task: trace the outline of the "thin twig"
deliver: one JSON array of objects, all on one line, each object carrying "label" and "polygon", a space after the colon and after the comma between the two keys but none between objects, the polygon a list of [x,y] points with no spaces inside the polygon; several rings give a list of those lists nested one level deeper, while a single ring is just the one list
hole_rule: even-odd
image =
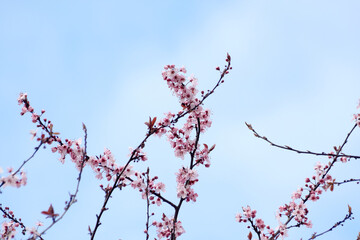
[{"label": "thin twig", "polygon": [[[13,173],[12,172],[12,176],[16,175],[26,163],[32,159],[38,151],[42,145],[43,143],[41,140],[40,143],[36,148],[35,146],[35,150],[31,156],[23,162],[17,170]],[[5,184],[4,180],[2,183],[1,181],[0,188]]]},{"label": "thin twig", "polygon": [[147,177],[146,182],[146,198],[147,202],[146,219],[146,240],[150,239],[149,238],[149,217],[150,219],[149,210],[150,206],[149,193],[149,184],[150,180],[149,173],[149,167],[147,168],[146,177]]},{"label": "thin twig", "polygon": [[[149,190],[150,193],[159,198],[164,202],[168,204],[174,208],[178,207],[177,206],[169,200],[163,196],[159,193],[158,193],[153,190]],[[135,181],[129,177],[127,177],[125,178],[131,182]]]},{"label": "thin twig", "polygon": [[70,198],[66,205],[64,209],[64,211],[61,216],[53,220],[52,224],[49,225],[46,229],[42,231],[38,237],[40,237],[42,240],[41,235],[43,235],[44,234],[58,222],[63,218],[68,211],[71,206],[77,201],[76,197],[79,191],[80,181],[81,183],[81,178],[84,166],[84,164],[87,160],[88,159],[87,152],[87,129],[84,123],[83,125],[83,129],[85,134],[84,137],[84,145],[83,158],[81,163],[79,175],[78,175],[76,188],[74,194],[70,194]]},{"label": "thin twig", "polygon": [[359,184],[360,180],[360,179],[347,179],[349,180],[345,180],[341,182],[335,182],[333,183],[338,185],[338,186],[346,183],[355,182],[358,184]]},{"label": "thin twig", "polygon": [[314,239],[331,231],[337,227],[343,224],[346,220],[350,219],[350,220],[354,218],[350,217],[353,215],[353,211],[352,213],[351,208],[349,205],[349,213],[345,215],[345,218],[344,216],[343,220],[336,222],[332,227],[327,230],[323,232],[318,234],[314,233],[311,238],[307,239],[310,240]]},{"label": "thin twig", "polygon": [[259,135],[251,125],[252,124],[245,123],[249,129],[253,132],[255,137],[262,139],[267,142],[272,146],[286,150],[292,151],[301,154],[306,154],[319,156],[336,157],[343,157],[356,159],[360,159],[360,156],[354,155],[342,154],[344,153],[338,154],[321,152],[315,152],[307,150],[306,151],[302,150],[299,150],[286,145],[280,145],[273,142],[266,137],[264,136]]}]

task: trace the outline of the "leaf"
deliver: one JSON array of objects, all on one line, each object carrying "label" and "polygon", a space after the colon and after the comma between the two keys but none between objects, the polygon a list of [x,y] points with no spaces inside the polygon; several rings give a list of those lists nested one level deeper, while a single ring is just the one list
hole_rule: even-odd
[{"label": "leaf", "polygon": [[249,240],[253,239],[252,238],[252,234],[253,233],[249,232],[248,237]]},{"label": "leaf", "polygon": [[350,205],[348,205],[349,216],[350,215],[352,214],[352,209]]},{"label": "leaf", "polygon": [[212,150],[214,150],[214,149],[216,145],[215,143],[209,150],[210,153]]},{"label": "leaf", "polygon": [[153,127],[156,122],[157,118],[155,116],[151,123],[151,124]]},{"label": "leaf", "polygon": [[50,217],[54,218],[60,215],[55,213],[54,214],[54,209],[52,205],[52,203],[47,211],[42,211],[41,213],[48,216],[47,217],[47,218]]},{"label": "leaf", "polygon": [[245,122],[245,123],[250,130],[253,130],[252,125]]},{"label": "leaf", "polygon": [[146,124],[150,130],[152,129],[156,122],[157,118],[155,116],[154,119],[151,119],[151,117],[149,117],[149,122],[145,122],[145,126]]},{"label": "leaf", "polygon": [[227,53],[227,58],[230,62],[231,59],[231,55],[230,57],[229,53]]}]

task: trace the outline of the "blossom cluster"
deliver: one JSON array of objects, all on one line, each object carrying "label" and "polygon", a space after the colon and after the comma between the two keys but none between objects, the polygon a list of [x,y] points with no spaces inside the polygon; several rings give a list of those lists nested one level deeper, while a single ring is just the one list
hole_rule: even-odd
[{"label": "blossom cluster", "polygon": [[210,167],[211,162],[210,161],[209,153],[215,148],[215,144],[211,147],[209,148],[207,144],[203,144],[203,146],[204,146],[202,150],[197,150],[195,154],[196,161],[195,159],[196,164],[202,164],[206,167]]},{"label": "blossom cluster", "polygon": [[16,230],[20,225],[20,224],[13,221],[6,222],[6,221],[2,223],[0,235],[2,237],[0,238],[6,240],[10,239],[9,240],[14,238],[16,234]]},{"label": "blossom cluster", "polygon": [[[245,209],[243,206],[243,214],[238,213],[236,216],[236,221],[241,222],[250,222],[255,232],[261,234],[261,240],[268,239],[278,234],[283,238],[288,236],[287,229],[288,229],[287,225],[282,222],[281,219],[285,215],[287,224],[292,218],[297,222],[296,226],[304,225],[309,228],[312,228],[312,223],[307,216],[309,211],[305,204],[307,200],[317,201],[323,192],[322,189],[327,190],[333,183],[333,178],[328,172],[329,165],[318,162],[314,167],[315,173],[311,178],[305,178],[305,188],[300,187],[292,194],[290,202],[279,207],[276,216],[279,224],[275,231],[268,226],[265,226],[262,219],[255,219],[256,215],[256,210],[251,210],[248,205]],[[269,230],[266,234],[264,231],[265,228]],[[307,194],[303,195],[306,188]]]},{"label": "blossom cluster", "polygon": [[121,181],[124,187],[125,185],[126,187],[126,177],[128,177],[132,176],[134,172],[131,165],[128,165],[126,169],[124,171],[124,166],[118,166],[114,157],[112,153],[109,149],[105,148],[104,151],[103,155],[97,156],[90,156],[87,161],[86,164],[90,166],[96,174],[96,178],[101,179],[105,177],[107,181],[110,181],[111,179],[115,180],[116,179],[116,175],[122,173],[122,176]]},{"label": "blossom cluster", "polygon": [[164,68],[165,71],[162,72],[163,79],[167,82],[168,86],[179,99],[183,107],[193,107],[196,105],[189,106],[200,100],[195,98],[198,91],[196,88],[197,84],[197,79],[193,76],[188,77],[188,83],[185,83],[187,79],[184,74],[188,71],[183,67],[179,69],[174,66],[176,65],[166,65]]},{"label": "blossom cluster", "polygon": [[[199,91],[197,89],[197,80],[194,76],[186,77],[185,75],[187,71],[184,67],[176,69],[175,65],[166,65],[162,74],[163,78],[175,96],[177,96],[183,109],[176,114],[170,112],[166,113],[164,118],[159,120],[156,124],[156,118],[152,119],[150,117],[149,122],[145,123],[149,129],[149,134],[153,133],[158,136],[166,135],[171,147],[173,148],[175,156],[183,160],[188,153],[191,158],[189,167],[183,167],[176,173],[177,189],[177,197],[183,200],[195,202],[198,195],[192,187],[198,180],[198,174],[193,168],[197,165],[201,165],[210,166],[210,160],[209,153],[213,150],[215,146],[210,148],[205,144],[200,150],[199,135],[211,126],[210,113],[209,109],[203,109],[201,101],[196,96]],[[144,173],[135,172],[136,179],[131,181],[131,186],[141,192],[143,199],[147,197],[149,192],[156,196],[149,196],[150,203],[161,205],[160,192],[166,186],[162,183],[154,183],[157,177],[151,179]],[[180,221],[175,221],[174,219],[170,219],[163,215],[162,222],[153,222],[158,228],[158,238],[170,237],[173,227],[178,228],[176,236],[183,232]],[[188,115],[182,128],[178,128],[174,126],[180,118],[187,114]]]},{"label": "blossom cluster", "polygon": [[188,203],[191,199],[191,201],[195,202],[197,197],[198,197],[198,194],[194,192],[194,190],[190,187],[193,186],[198,180],[198,174],[195,170],[183,167],[181,168],[180,168],[178,173],[176,173],[177,187],[177,197],[185,199]]},{"label": "blossom cluster", "polygon": [[160,222],[154,221],[152,224],[157,227],[157,235],[159,239],[164,238],[165,238],[169,239],[172,234],[174,233],[175,237],[181,236],[185,231],[182,225],[181,221],[176,221],[176,223],[174,223],[174,218],[168,218],[164,213],[161,219],[162,221]]},{"label": "blossom cluster", "polygon": [[[48,133],[48,137],[47,138],[43,132],[40,137],[37,138],[37,141],[51,145],[53,141],[57,141],[58,142],[62,145],[61,139],[56,136],[60,133],[54,132],[53,131],[53,125],[50,120],[44,119],[44,123],[42,122],[40,118],[45,112],[45,110],[41,110],[41,114],[39,115],[35,112],[33,107],[31,106],[29,101],[27,97],[27,93],[20,93],[20,94],[18,98],[18,105],[23,105],[22,110],[20,114],[23,115],[28,112],[31,113],[31,118],[33,123],[37,123],[37,128],[39,128],[44,131]],[[32,138],[35,138],[37,134],[37,130],[31,130],[30,132],[32,136]]]},{"label": "blossom cluster", "polygon": [[[265,225],[264,221],[260,218],[256,218],[257,211],[250,208],[250,206],[246,206],[248,207],[242,207],[243,212],[241,213],[237,213],[235,217],[236,221],[238,222],[242,222],[246,223],[249,222],[252,226],[255,231],[256,232],[261,236],[261,240],[266,240],[270,238],[272,236],[274,236],[274,230],[269,227],[270,226]],[[281,232],[285,235],[286,233],[286,228],[285,230]],[[267,232],[266,234],[265,230],[266,228]]]},{"label": "blossom cluster", "polygon": [[[355,114],[353,115],[353,119],[356,123],[359,128],[360,126],[360,113]],[[359,98],[359,102],[357,108],[358,109],[360,109],[360,100]]]},{"label": "blossom cluster", "polygon": [[[21,115],[23,115],[27,112],[33,113],[34,110],[33,107],[31,107],[29,102],[27,98],[27,93],[20,93],[19,97],[18,98],[18,105],[20,105],[24,104],[21,111]],[[34,121],[34,117],[32,117],[33,119],[33,123]],[[36,114],[35,114],[32,116],[36,116]]]},{"label": "blossom cluster", "polygon": [[[162,74],[163,78],[175,96],[177,96],[183,109],[176,114],[170,113],[166,113],[164,118],[157,123],[162,127],[156,129],[155,134],[159,136],[166,135],[171,147],[173,148],[175,156],[182,159],[189,153],[191,159],[189,167],[183,167],[176,173],[177,189],[177,197],[184,200],[195,202],[198,196],[192,187],[198,180],[198,174],[194,168],[197,165],[203,165],[206,167],[210,167],[210,160],[209,153],[214,149],[215,145],[210,148],[206,145],[201,149],[198,142],[200,133],[204,133],[207,128],[211,127],[210,110],[202,108],[202,101],[195,97],[199,91],[197,89],[197,80],[194,76],[186,77],[185,75],[187,71],[184,67],[176,68],[175,65],[166,65]],[[183,116],[185,112],[189,112],[183,127],[179,129],[174,126],[180,116]],[[159,238],[166,236],[167,231],[162,228]],[[196,134],[193,134],[194,130]]]},{"label": "blossom cluster", "polygon": [[[177,68],[173,65],[166,65],[162,74],[164,80],[167,82],[168,86],[179,99],[180,104],[184,108],[177,115],[170,113],[165,114],[165,118],[159,121],[160,126],[166,126],[170,129],[160,128],[155,132],[159,136],[166,134],[171,146],[174,150],[175,156],[183,159],[186,154],[193,154],[192,158],[195,158],[195,165],[194,163],[188,168],[181,168],[177,174],[177,197],[186,199],[188,201],[196,201],[196,197],[198,196],[191,187],[197,180],[197,173],[192,168],[197,164],[203,164],[208,168],[210,165],[210,159],[208,155],[210,151],[207,145],[205,143],[203,149],[199,150],[200,146],[197,142],[196,139],[191,136],[193,130],[203,132],[211,126],[210,114],[210,110],[204,109],[201,105],[201,101],[195,96],[198,92],[197,87],[197,79],[193,76],[186,78],[185,73],[187,72],[185,68]],[[170,124],[174,122],[174,118],[182,114],[187,110],[191,110],[183,126],[180,130]],[[195,175],[196,177],[192,179]]]},{"label": "blossom cluster", "polygon": [[1,226],[0,235],[0,239],[7,240],[14,239],[16,234],[18,230],[22,230],[21,231],[24,236],[26,232],[30,235],[31,239],[35,238],[35,237],[39,236],[38,229],[39,226],[42,226],[42,222],[40,222],[36,223],[36,227],[27,228],[21,221],[21,219],[16,219],[14,214],[12,210],[11,210],[7,207],[3,208],[0,203],[0,209],[3,214],[4,219],[8,218],[10,220],[8,221],[3,221]]},{"label": "blossom cluster", "polygon": [[138,189],[141,194],[143,199],[146,199],[149,195],[149,199],[151,204],[155,204],[156,203],[159,207],[162,203],[162,202],[160,198],[158,197],[150,196],[153,193],[160,194],[160,191],[165,192],[165,184],[161,182],[155,183],[155,182],[158,178],[157,176],[148,179],[148,175],[145,173],[134,172],[134,176],[138,179],[131,181],[131,185],[134,189]]},{"label": "blossom cluster", "polygon": [[[41,111],[41,115],[36,114],[31,106],[26,93],[20,93],[18,100],[19,105],[23,104],[21,115],[23,115],[29,111],[32,115],[32,120],[35,124],[37,121],[37,127],[41,129],[44,132],[36,140],[50,145],[54,142],[56,142],[57,146],[51,148],[52,152],[60,154],[59,161],[63,164],[67,155],[69,155],[72,162],[74,162],[77,169],[80,170],[82,166],[89,165],[93,170],[95,172],[98,179],[102,179],[105,177],[109,182],[112,178],[115,180],[117,174],[122,173],[121,181],[124,187],[127,182],[126,178],[131,176],[134,172],[131,165],[128,165],[124,171],[124,166],[117,166],[114,157],[109,149],[105,148],[103,155],[97,156],[84,156],[84,147],[81,146],[81,139],[73,140],[66,139],[63,142],[58,133],[53,131],[53,123],[45,118],[42,122],[41,116],[45,113],[45,109]],[[130,149],[131,160],[136,161],[140,160],[145,161],[147,160],[146,154],[142,151],[141,147],[134,150]],[[36,135],[36,131],[31,131],[34,138]],[[12,180],[17,177],[12,176]],[[10,179],[11,181],[11,175],[7,178]],[[26,178],[22,182],[26,182]]]},{"label": "blossom cluster", "polygon": [[[172,91],[174,95],[178,97],[180,103],[184,110],[192,110],[189,115],[185,124],[183,128],[185,134],[189,133],[193,129],[194,125],[198,125],[198,121],[200,121],[201,132],[204,132],[207,127],[208,129],[211,125],[210,114],[210,110],[204,110],[201,105],[201,101],[195,96],[198,92],[197,87],[197,78],[191,76],[186,79],[184,74],[188,71],[183,67],[179,69],[174,66],[176,65],[167,65],[163,68],[166,70],[162,72],[163,79],[167,82],[168,86]],[[179,111],[179,115],[183,113],[183,111]]]},{"label": "blossom cluster", "polygon": [[65,161],[66,155],[69,155],[71,159],[75,164],[78,170],[82,169],[81,168],[81,166],[84,156],[84,148],[80,146],[81,144],[81,139],[76,140],[74,141],[66,139],[65,140],[65,144],[60,144],[56,147],[53,147],[52,150],[53,153],[58,152],[60,155],[59,161],[62,163],[66,162]]},{"label": "blossom cluster", "polygon": [[[256,215],[256,210],[251,210],[248,205],[245,209],[243,206],[243,213],[238,213],[235,217],[237,222],[250,222],[250,224],[254,231],[260,236],[261,240],[265,240],[273,237],[277,238],[279,235],[283,238],[288,236],[287,229],[290,227],[286,225],[293,219],[297,222],[295,226],[300,227],[298,226],[304,225],[310,228],[312,227],[312,222],[307,217],[309,211],[305,204],[308,200],[315,201],[319,200],[321,194],[329,189],[333,192],[335,180],[329,173],[330,170],[334,163],[339,160],[343,163],[349,162],[349,157],[345,156],[338,156],[341,152],[341,147],[334,147],[336,154],[333,152],[329,152],[328,157],[333,160],[328,164],[324,164],[317,162],[314,168],[315,174],[310,178],[306,178],[304,188],[302,187],[298,188],[291,196],[292,201],[280,207],[276,214],[276,218],[278,219],[279,225],[276,229],[276,232],[267,226],[268,233],[264,233],[265,225],[261,219],[255,219]],[[360,127],[360,114],[354,114],[354,119],[358,127]],[[283,216],[287,217],[285,224],[280,221]],[[360,99],[357,107],[360,108]],[[307,190],[307,194],[304,195],[304,190]],[[251,239],[253,235],[249,235],[249,239]]]},{"label": "blossom cluster", "polygon": [[[27,182],[27,177],[25,172],[24,171],[20,171],[19,174],[19,176],[14,173],[13,168],[8,168],[8,171],[9,175],[5,177],[1,177],[0,180],[0,184],[1,182],[3,187],[10,186],[20,188],[18,187],[25,186]],[[0,173],[2,173],[2,169],[0,167]]]}]

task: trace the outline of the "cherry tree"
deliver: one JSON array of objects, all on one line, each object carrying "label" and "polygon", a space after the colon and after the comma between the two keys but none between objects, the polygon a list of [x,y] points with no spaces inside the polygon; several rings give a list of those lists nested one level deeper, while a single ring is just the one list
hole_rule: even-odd
[{"label": "cherry tree", "polygon": [[[23,167],[30,163],[40,149],[48,147],[56,155],[61,164],[70,159],[78,171],[76,184],[62,211],[55,211],[54,205],[44,206],[44,211],[38,214],[50,219],[38,222],[33,226],[26,226],[18,216],[7,206],[0,205],[0,210],[3,215],[3,219],[1,231],[1,239],[12,239],[25,237],[29,239],[45,239],[48,231],[56,231],[55,225],[61,221],[75,203],[81,204],[82,199],[77,198],[81,187],[83,168],[91,168],[96,178],[101,182],[100,187],[104,194],[104,200],[94,219],[87,229],[90,239],[96,239],[97,233],[101,231],[102,217],[110,210],[108,205],[114,196],[114,192],[129,187],[139,192],[147,207],[144,219],[144,239],[169,239],[174,240],[182,237],[186,230],[181,223],[187,219],[181,219],[179,214],[182,206],[188,202],[196,202],[198,195],[193,186],[199,181],[198,168],[207,168],[211,167],[210,154],[215,148],[215,144],[202,142],[201,137],[211,126],[211,111],[203,106],[206,101],[224,81],[225,77],[231,69],[231,57],[227,53],[226,62],[223,68],[215,67],[220,76],[211,90],[199,91],[197,87],[197,79],[193,76],[187,76],[187,71],[184,67],[178,68],[173,65],[166,65],[162,73],[162,78],[179,102],[180,109],[177,113],[167,112],[164,117],[152,116],[145,122],[146,128],[145,137],[139,141],[138,145],[131,149],[126,162],[117,161],[110,149],[105,148],[103,153],[92,156],[88,154],[87,138],[88,134],[87,127],[83,124],[84,137],[74,140],[62,137],[53,122],[45,116],[45,110],[37,111],[30,103],[30,96],[26,93],[21,93],[18,99],[18,103],[21,107],[20,115],[30,115],[37,129],[31,131],[32,136],[37,142],[34,152],[16,168],[10,166],[0,179],[0,186],[1,194],[6,194],[6,187],[13,187],[20,188],[26,185],[28,179]],[[351,135],[360,125],[360,113],[353,115],[355,123],[339,146],[334,147],[334,151],[329,153],[308,151],[301,150],[285,145],[278,144],[259,134],[251,124],[245,123],[250,131],[258,138],[267,142],[273,146],[288,151],[316,156],[321,156],[329,158],[329,164],[317,163],[314,168],[314,174],[305,178],[303,186],[294,191],[289,202],[279,207],[276,213],[278,226],[271,227],[265,224],[264,220],[258,216],[257,211],[248,206],[244,206],[241,213],[234,213],[235,221],[246,224],[250,231],[247,236],[248,239],[279,239],[287,237],[292,228],[305,226],[311,229],[313,220],[308,218],[309,208],[305,205],[310,201],[316,202],[325,191],[334,191],[340,185],[360,181],[360,179],[346,179],[338,182],[331,171],[337,164],[345,163],[360,156],[343,153],[343,148],[349,140]],[[150,138],[155,136],[166,138],[174,152],[175,157],[180,159],[183,164],[176,173],[176,202],[166,194],[166,183],[156,175],[152,177],[151,162],[145,151],[146,145]],[[348,211],[344,217],[322,232],[313,234],[309,239],[314,239],[340,226],[353,218],[353,209],[348,205]],[[155,214],[153,209],[165,205],[169,206],[172,211],[165,211],[160,215]],[[136,167],[145,162],[150,162],[145,171],[139,171]]]}]

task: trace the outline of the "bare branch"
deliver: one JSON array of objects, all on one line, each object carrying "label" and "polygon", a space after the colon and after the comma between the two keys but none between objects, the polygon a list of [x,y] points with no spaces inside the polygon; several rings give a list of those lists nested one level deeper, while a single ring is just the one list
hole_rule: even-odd
[{"label": "bare branch", "polygon": [[301,154],[305,154],[318,156],[335,157],[344,157],[348,158],[359,159],[360,157],[360,156],[355,155],[351,155],[340,153],[341,154],[336,154],[321,152],[315,152],[307,150],[306,151],[302,150],[299,150],[286,145],[280,145],[273,142],[268,139],[267,137],[259,135],[252,126],[252,125],[245,122],[245,123],[249,129],[250,130],[253,132],[255,137],[262,139],[267,142],[272,146],[286,150],[295,152]]},{"label": "bare branch", "polygon": [[337,227],[339,226],[343,226],[343,223],[348,220],[352,220],[354,218],[352,217],[353,213],[352,210],[350,206],[348,206],[348,214],[346,214],[344,218],[343,219],[343,220],[336,222],[332,227],[327,230],[323,232],[318,234],[314,233],[311,238],[307,239],[310,240],[311,240],[323,235],[331,231]]},{"label": "bare branch", "polygon": [[338,186],[346,183],[355,182],[358,184],[359,184],[360,180],[360,179],[356,179],[350,178],[352,179],[345,180],[341,182],[335,182],[333,183],[338,185]]}]

